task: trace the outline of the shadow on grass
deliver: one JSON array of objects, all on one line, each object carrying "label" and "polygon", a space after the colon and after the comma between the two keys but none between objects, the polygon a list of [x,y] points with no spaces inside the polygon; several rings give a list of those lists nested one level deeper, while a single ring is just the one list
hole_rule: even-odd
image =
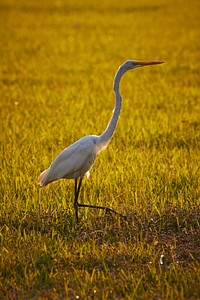
[{"label": "shadow on grass", "polygon": [[32,211],[23,212],[19,215],[15,211],[7,213],[1,211],[0,223],[3,233],[6,227],[15,232],[15,236],[20,233],[22,235],[40,234],[45,237],[52,240],[59,238],[65,243],[75,242],[79,245],[91,242],[100,247],[106,243],[110,245],[116,246],[120,243],[127,245],[132,245],[140,243],[148,245],[153,245],[156,250],[161,254],[165,251],[165,263],[168,265],[175,260],[183,265],[187,265],[188,263],[200,260],[200,228],[199,224],[200,216],[200,209],[194,209],[187,211],[177,206],[175,207],[166,207],[162,214],[159,215],[149,210],[146,216],[138,215],[134,212],[129,213],[126,218],[113,215],[107,215],[101,214],[97,211],[89,215],[88,219],[83,219],[77,224],[73,215],[68,210],[64,210]]},{"label": "shadow on grass", "polygon": [[[189,273],[197,272],[198,264],[200,260],[200,231],[199,227],[200,213],[199,209],[187,211],[178,207],[167,207],[160,216],[149,209],[145,217],[134,212],[128,214],[126,219],[118,216],[108,215],[102,215],[97,211],[90,214],[87,219],[83,219],[77,225],[74,216],[69,210],[42,210],[22,212],[20,214],[15,210],[8,212],[0,211],[1,242],[2,252],[1,275],[3,285],[0,284],[0,299],[17,299],[20,294],[20,299],[30,299],[30,295],[52,299],[60,299],[69,294],[73,300],[79,291],[85,289],[87,294],[93,293],[93,290],[98,290],[100,299],[102,295],[102,286],[106,280],[107,284],[103,289],[110,291],[110,284],[114,287],[115,294],[123,298],[127,292],[132,293],[138,278],[143,278],[143,282],[147,287],[151,285],[152,290],[157,289],[157,278],[168,276],[182,276],[183,269]],[[195,282],[188,293],[195,294]],[[68,284],[69,291],[65,290],[64,285]],[[16,289],[16,281],[19,285]],[[84,281],[86,285],[82,288]]]}]

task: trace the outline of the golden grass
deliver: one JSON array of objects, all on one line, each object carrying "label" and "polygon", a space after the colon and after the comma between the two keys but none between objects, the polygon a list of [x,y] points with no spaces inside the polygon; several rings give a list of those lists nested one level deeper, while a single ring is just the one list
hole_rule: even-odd
[{"label": "golden grass", "polygon": [[[200,294],[199,285],[200,236],[199,223],[200,211],[199,188],[199,118],[200,114],[199,97],[199,6],[198,1],[119,1],[58,1],[26,1],[2,0],[0,6],[0,62],[1,151],[0,210],[0,299],[198,299]],[[108,205],[127,215],[127,220],[108,216],[96,211],[81,209],[81,224],[75,225],[73,206],[73,181],[61,181],[40,190],[36,184],[38,176],[61,150],[82,136],[89,134],[99,134],[105,129],[114,105],[112,86],[113,77],[119,65],[128,59],[163,60],[165,65],[135,70],[125,75],[121,84],[123,106],[120,119],[113,139],[107,150],[98,157],[91,171],[91,178],[84,182],[80,201],[102,205]]]}]

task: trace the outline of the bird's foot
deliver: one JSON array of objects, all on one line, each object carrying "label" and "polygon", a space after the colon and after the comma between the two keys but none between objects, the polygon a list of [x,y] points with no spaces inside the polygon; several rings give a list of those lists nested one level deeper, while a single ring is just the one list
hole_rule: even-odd
[{"label": "bird's foot", "polygon": [[105,207],[106,212],[104,213],[107,214],[112,215],[113,212],[115,215],[118,215],[122,217],[126,218],[126,216],[122,214],[111,208],[107,207]]}]

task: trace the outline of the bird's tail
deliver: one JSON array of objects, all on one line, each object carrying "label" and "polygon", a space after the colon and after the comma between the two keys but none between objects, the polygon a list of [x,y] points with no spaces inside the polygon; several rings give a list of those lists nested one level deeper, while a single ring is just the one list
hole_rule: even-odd
[{"label": "bird's tail", "polygon": [[49,168],[45,170],[40,174],[40,175],[38,179],[38,185],[41,186],[41,187],[46,185],[46,180],[45,180],[47,177],[49,172]]}]

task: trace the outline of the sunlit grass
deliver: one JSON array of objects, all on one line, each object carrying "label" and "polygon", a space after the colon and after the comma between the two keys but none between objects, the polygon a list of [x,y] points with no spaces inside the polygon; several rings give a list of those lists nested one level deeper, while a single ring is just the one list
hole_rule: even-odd
[{"label": "sunlit grass", "polygon": [[[200,114],[199,95],[199,1],[147,1],[94,1],[41,1],[6,1],[0,3],[0,65],[1,161],[0,202],[0,299],[7,299],[159,299],[199,299],[199,287],[200,233],[199,229],[200,211],[199,188],[199,118]],[[89,180],[85,180],[80,196],[81,202],[110,206],[126,215],[126,219],[106,215],[102,212],[80,208],[80,224],[75,223],[73,204],[73,181],[58,182],[39,190],[37,184],[38,176],[61,150],[82,136],[90,134],[100,134],[106,127],[114,107],[114,94],[112,88],[113,77],[119,65],[128,59],[163,60],[167,64],[131,71],[125,75],[121,83],[121,92],[123,96],[123,107],[114,137],[107,150],[97,157]]]}]

